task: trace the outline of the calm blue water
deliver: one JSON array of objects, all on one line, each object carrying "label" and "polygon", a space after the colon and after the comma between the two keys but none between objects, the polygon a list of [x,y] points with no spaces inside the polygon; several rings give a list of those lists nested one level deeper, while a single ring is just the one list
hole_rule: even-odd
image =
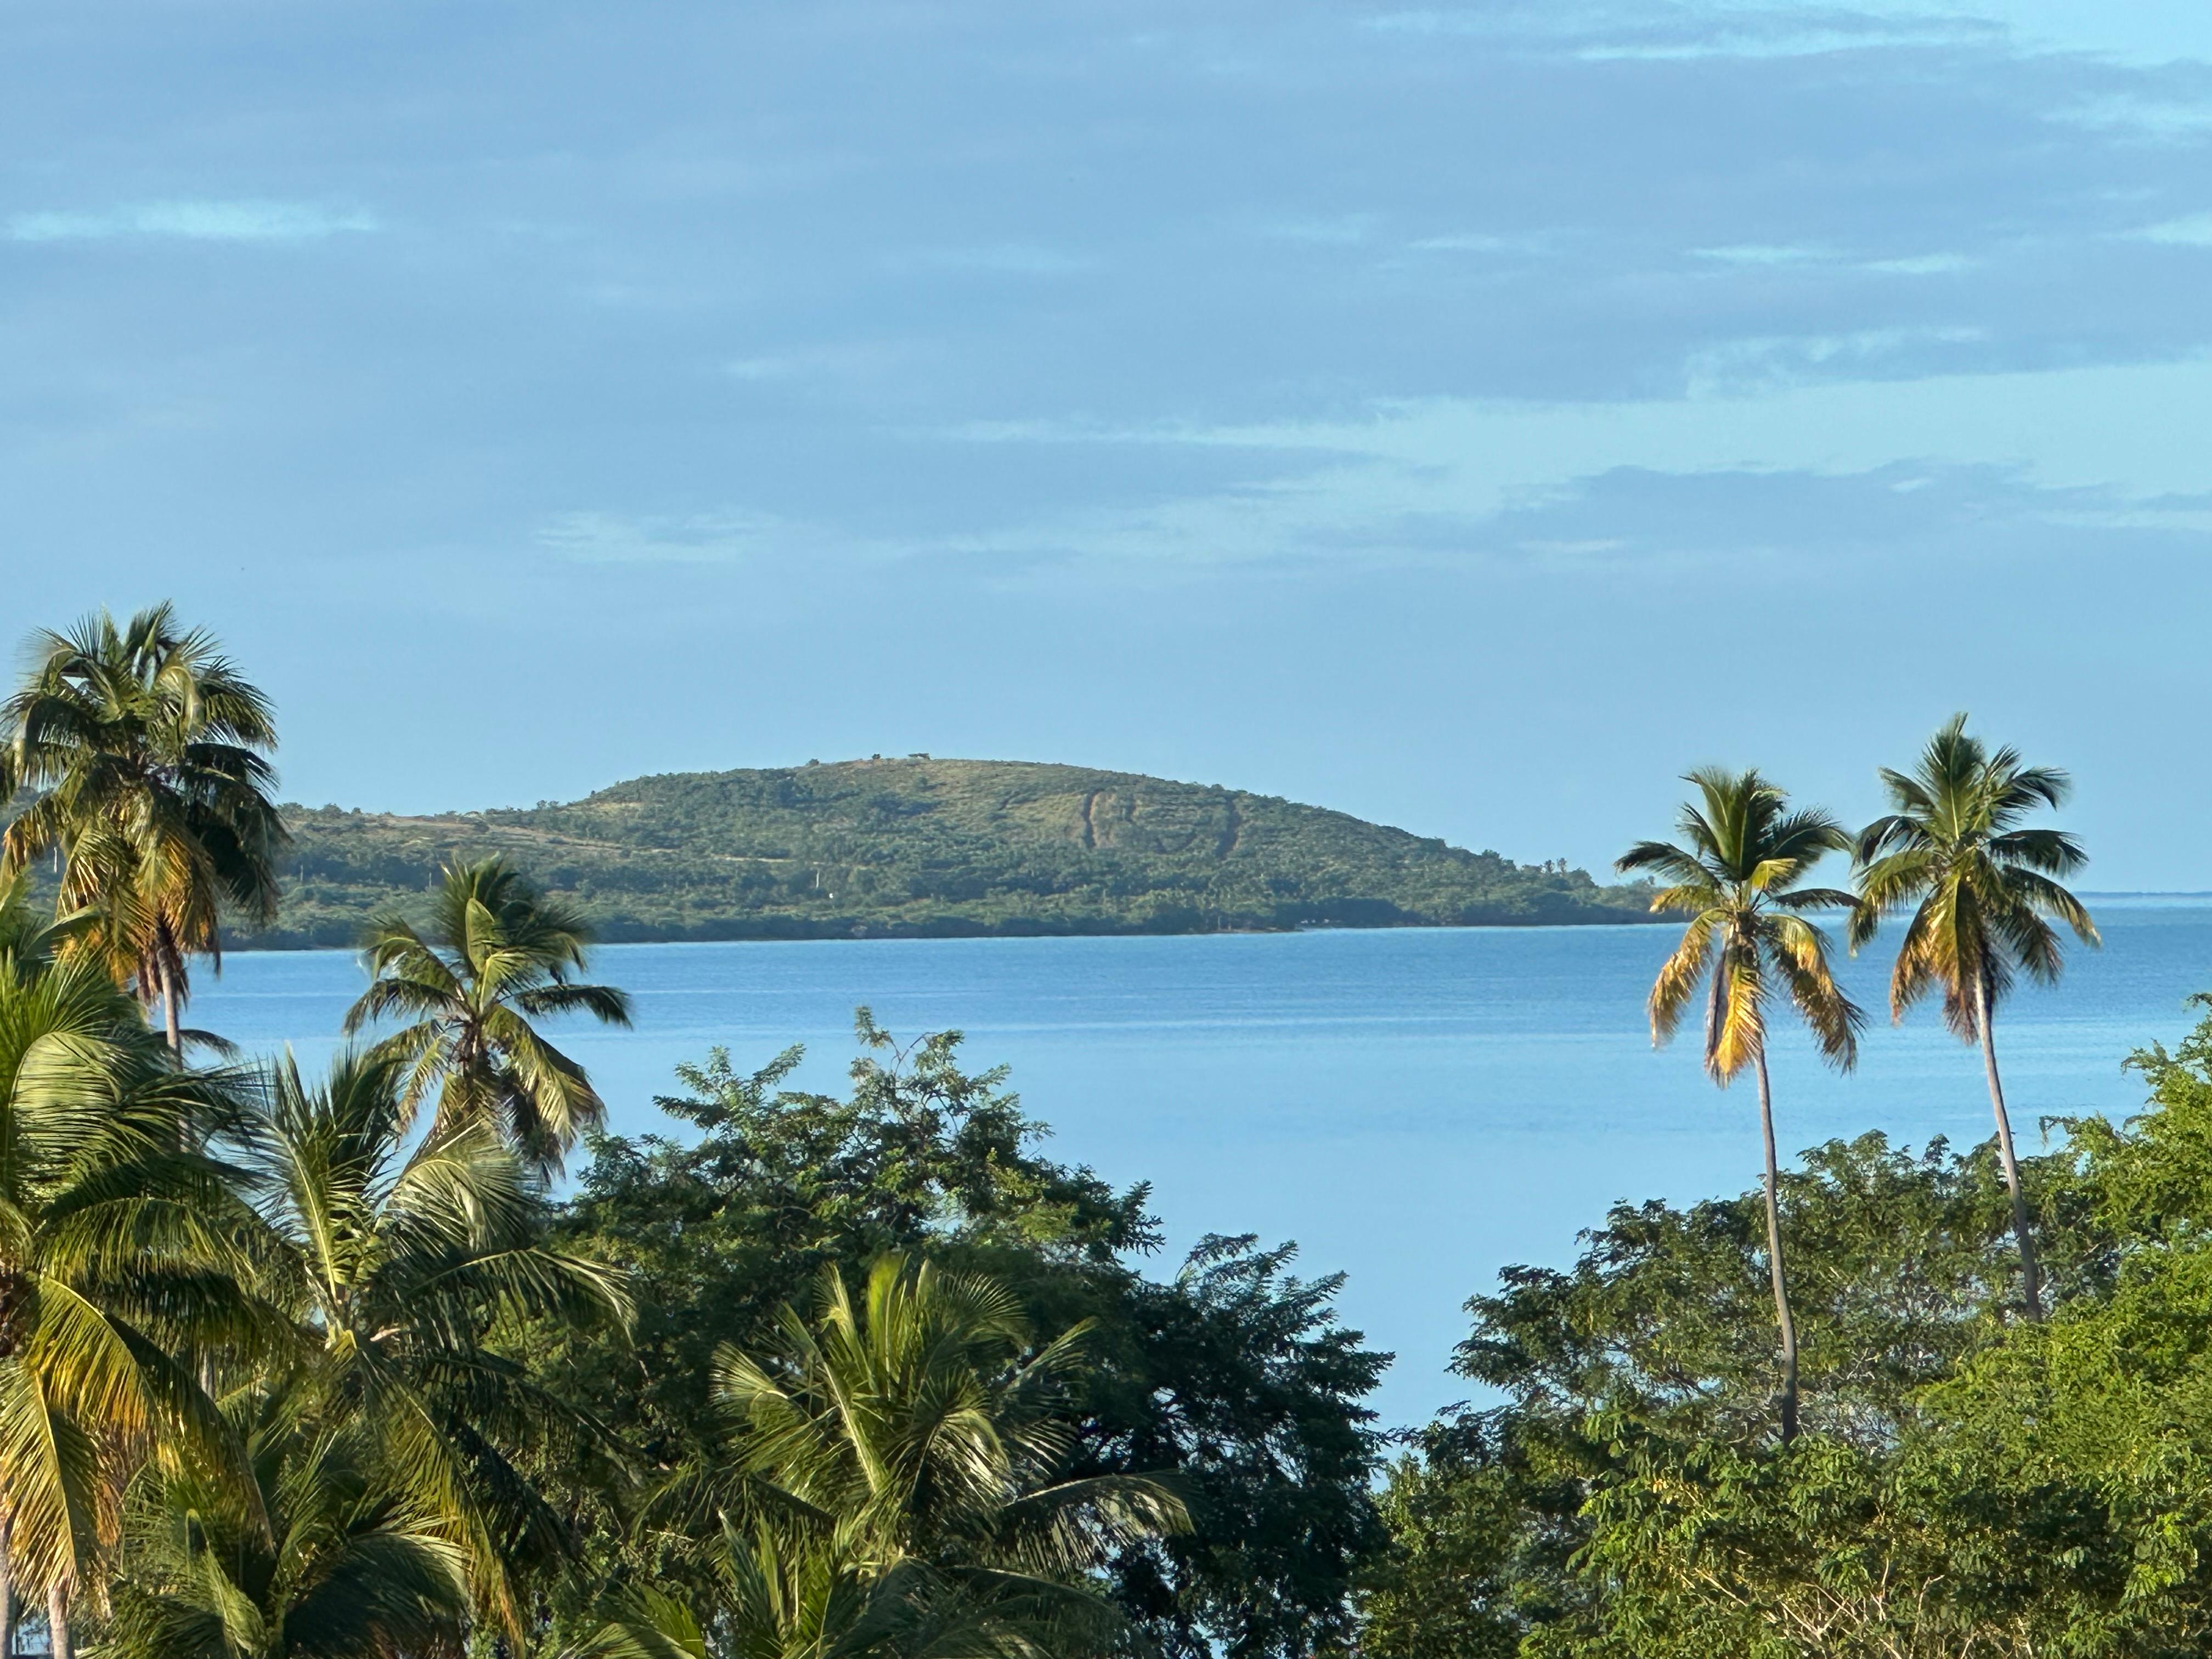
[{"label": "calm blue water", "polygon": [[[1465,1325],[1460,1304],[1510,1261],[1560,1264],[1613,1199],[1686,1199],[1748,1187],[1759,1170],[1754,1100],[1747,1084],[1723,1094],[1702,1080],[1692,1044],[1656,1054],[1648,1044],[1641,999],[1671,939],[1662,927],[1346,932],[1148,939],[622,945],[599,951],[594,975],[634,992],[638,1025],[628,1034],[571,1027],[560,1041],[592,1071],[623,1132],[664,1126],[652,1097],[672,1091],[672,1067],[720,1043],[745,1067],[804,1042],[808,1086],[841,1087],[856,1003],[899,1036],[957,1027],[975,1066],[1008,1062],[1029,1112],[1053,1126],[1052,1153],[1121,1182],[1150,1180],[1172,1245],[1161,1270],[1208,1231],[1297,1240],[1307,1272],[1347,1271],[1346,1316],[1399,1358],[1380,1401],[1387,1421],[1414,1421],[1467,1391],[1443,1367]],[[2039,1115],[2133,1110],[2141,1091],[2119,1063],[2132,1048],[2188,1030],[2187,994],[2212,986],[2212,900],[2107,899],[2096,906],[2106,948],[2076,955],[2061,988],[2020,992],[1998,1025],[2016,1125],[2033,1145]],[[1878,1018],[1855,1077],[1826,1073],[1796,1030],[1778,1028],[1773,1061],[1780,1131],[1788,1147],[1879,1127],[1916,1146],[1939,1133],[1967,1144],[1990,1133],[1977,1057],[1944,1033],[1931,1007],[1894,1030],[1879,1018],[1887,961],[1873,951],[1845,978]],[[293,1042],[303,1061],[324,1055],[362,977],[346,953],[234,954],[219,981],[202,976],[192,1020],[256,1049]]]}]

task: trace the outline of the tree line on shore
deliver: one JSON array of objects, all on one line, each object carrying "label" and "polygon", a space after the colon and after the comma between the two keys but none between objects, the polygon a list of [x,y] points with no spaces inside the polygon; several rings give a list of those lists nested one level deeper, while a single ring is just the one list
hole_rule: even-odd
[{"label": "tree line on shore", "polygon": [[[1455,1368],[1486,1396],[1392,1443],[1364,1403],[1389,1362],[1334,1316],[1335,1278],[1295,1278],[1289,1249],[1210,1237],[1169,1278],[1139,1271],[1159,1241],[1146,1195],[1045,1158],[1003,1072],[967,1070],[954,1032],[900,1044],[863,1012],[847,1092],[795,1089],[796,1049],[749,1072],[720,1049],[678,1072],[669,1134],[610,1135],[592,1080],[542,1028],[561,1017],[626,1024],[628,997],[590,978],[588,926],[495,860],[454,866],[419,910],[376,919],[344,1048],[322,1072],[246,1057],[190,1023],[191,973],[232,919],[267,913],[286,830],[271,803],[273,713],[211,640],[160,609],[44,635],[0,725],[12,813],[0,848],[0,1649],[124,1656],[573,1656],[574,1659],[1002,1659],[1098,1654],[1463,1656],[2177,1655],[2203,1651],[2212,1615],[2212,1014],[2179,1048],[2136,1054],[2151,1103],[2135,1122],[2072,1121],[2057,1151],[2019,1157],[2006,1120],[1990,1022],[2014,975],[2056,975],[2057,924],[2094,934],[2063,886],[2079,848],[2022,819],[2063,796],[2063,777],[1947,726],[1911,774],[1884,774],[1893,811],[1856,837],[1750,774],[1701,773],[1679,838],[1627,854],[1688,924],[1650,999],[1656,1038],[1703,1004],[1708,1070],[1757,1077],[1767,1178],[1741,1200],[1617,1206],[1567,1271],[1513,1268],[1475,1300]],[[1786,997],[1835,1063],[1850,1063],[1864,1021],[1831,975],[1819,911],[1844,914],[1855,945],[1907,911],[1892,1001],[1940,993],[1954,1030],[1980,1043],[2000,1134],[1963,1155],[1863,1138],[1779,1164],[1765,1062],[1769,1004]],[[1849,853],[1855,891],[1808,885],[1821,855]]]}]

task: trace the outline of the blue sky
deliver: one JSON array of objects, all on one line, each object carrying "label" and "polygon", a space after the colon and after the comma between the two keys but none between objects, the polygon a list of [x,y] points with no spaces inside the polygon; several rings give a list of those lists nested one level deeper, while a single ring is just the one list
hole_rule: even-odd
[{"label": "blue sky", "polygon": [[909,751],[1077,761],[1282,793],[1523,857],[1595,864],[1665,822],[1687,765],[1750,762],[1854,819],[1873,810],[1872,779],[1954,708],[2076,775],[2095,887],[2212,886],[2200,733],[2212,696],[2212,9],[2196,3],[1403,5],[1243,0],[635,4],[77,1],[14,7],[0,77],[0,477],[9,629],[173,594],[282,699],[289,793],[409,811],[565,798],[635,773]]}]

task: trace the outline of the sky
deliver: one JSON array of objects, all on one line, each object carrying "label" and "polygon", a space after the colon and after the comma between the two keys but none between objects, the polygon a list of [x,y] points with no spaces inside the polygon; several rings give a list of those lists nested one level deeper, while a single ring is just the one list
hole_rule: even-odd
[{"label": "sky", "polygon": [[2212,888],[2212,771],[2197,762],[2212,684],[2212,10],[2197,0],[1960,0],[1960,4],[1313,3],[1309,0],[762,0],[743,6],[658,0],[17,0],[0,78],[0,634],[172,597],[278,700],[288,796],[408,811],[565,799],[635,775],[912,752],[1075,762],[1281,793],[1511,855],[1595,866],[1668,822],[1688,766],[1749,763],[1855,822],[1878,809],[1875,768],[1904,763],[1950,712],[2072,774],[2094,889]]}]

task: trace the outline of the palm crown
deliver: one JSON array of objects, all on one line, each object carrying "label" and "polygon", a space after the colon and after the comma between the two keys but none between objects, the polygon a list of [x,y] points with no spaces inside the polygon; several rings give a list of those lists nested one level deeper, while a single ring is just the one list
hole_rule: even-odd
[{"label": "palm crown", "polygon": [[2045,983],[2057,979],[2063,964],[2054,917],[2088,944],[2099,934],[2085,907],[2057,880],[2081,868],[2087,857],[2072,836],[2052,828],[2021,826],[2031,811],[2062,804],[2071,786],[2063,770],[2027,766],[2009,745],[1990,752],[1966,730],[1963,713],[1934,735],[1910,775],[1883,768],[1880,775],[1893,810],[1868,826],[1856,841],[1861,896],[1849,930],[1854,948],[1871,939],[1884,914],[1918,903],[1900,945],[1891,982],[1892,1011],[1896,1017],[1933,988],[1942,988],[1946,1023],[1963,1039],[1978,1032],[1978,996],[1984,991],[1991,1006],[2002,1000],[2021,970]]},{"label": "palm crown", "polygon": [[1639,842],[1616,862],[1623,872],[1650,872],[1667,884],[1653,896],[1652,908],[1690,915],[1684,936],[1652,987],[1648,1004],[1655,1042],[1670,1039],[1710,970],[1704,1054],[1706,1068],[1721,1083],[1732,1079],[1763,1051],[1770,969],[1780,978],[1826,1060],[1846,1067],[1854,1060],[1862,1015],[1834,983],[1827,957],[1827,936],[1805,913],[1853,908],[1853,896],[1838,890],[1799,886],[1822,856],[1850,848],[1850,837],[1832,817],[1817,810],[1791,810],[1783,792],[1753,770],[1736,774],[1709,767],[1686,775],[1701,799],[1683,806],[1677,823],[1682,842]]},{"label": "palm crown", "polygon": [[33,635],[33,664],[22,686],[0,709],[13,785],[39,792],[0,839],[0,866],[18,871],[50,851],[63,860],[61,908],[96,918],[86,938],[119,980],[134,980],[143,998],[167,1000],[174,1034],[176,1006],[186,996],[186,957],[201,951],[219,957],[221,915],[227,907],[258,921],[274,916],[277,897],[276,860],[289,837],[269,795],[276,779],[264,754],[276,744],[274,720],[264,696],[238,673],[205,631],[181,629],[167,604],[137,613],[124,626],[103,611],[67,632]]},{"label": "palm crown", "polygon": [[246,1139],[265,1221],[283,1248],[273,1275],[304,1346],[319,1353],[318,1377],[332,1423],[374,1427],[400,1481],[394,1496],[433,1518],[435,1531],[462,1552],[483,1611],[513,1628],[512,1571],[527,1557],[557,1547],[563,1528],[516,1469],[506,1448],[580,1428],[580,1421],[532,1383],[526,1368],[486,1340],[496,1316],[622,1323],[630,1310],[624,1284],[613,1270],[541,1241],[543,1182],[480,1122],[409,1149],[392,1057],[341,1053],[319,1085],[306,1085],[289,1060],[273,1066],[265,1081],[266,1113]]},{"label": "palm crown", "polygon": [[629,999],[616,988],[576,982],[592,933],[579,915],[539,898],[517,872],[495,858],[448,868],[422,932],[402,915],[384,915],[372,924],[365,952],[373,982],[348,1013],[344,1029],[352,1034],[375,1019],[397,1017],[414,1022],[377,1044],[378,1052],[404,1062],[401,1105],[410,1116],[434,1087],[440,1091],[434,1133],[449,1133],[476,1122],[494,1125],[524,1157],[553,1169],[580,1133],[602,1121],[605,1104],[580,1066],[544,1038],[531,1023],[535,1018],[580,1012],[616,1026],[629,1024]]}]

